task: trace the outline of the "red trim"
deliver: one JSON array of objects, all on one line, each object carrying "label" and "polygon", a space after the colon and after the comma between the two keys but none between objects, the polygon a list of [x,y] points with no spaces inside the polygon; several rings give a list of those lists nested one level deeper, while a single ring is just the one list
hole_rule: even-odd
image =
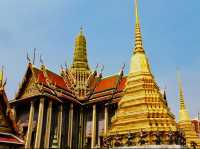
[{"label": "red trim", "polygon": [[19,144],[24,144],[16,139],[17,138],[12,137],[0,137],[0,142],[5,143]]},{"label": "red trim", "polygon": [[119,85],[117,89],[117,91],[123,91],[124,90],[127,78],[128,77],[123,77],[125,78],[121,78],[123,79],[121,80]]}]

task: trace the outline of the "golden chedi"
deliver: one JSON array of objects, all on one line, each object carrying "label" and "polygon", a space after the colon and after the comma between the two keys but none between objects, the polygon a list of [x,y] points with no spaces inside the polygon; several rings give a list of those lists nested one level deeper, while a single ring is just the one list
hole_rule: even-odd
[{"label": "golden chedi", "polygon": [[132,55],[129,73],[127,79],[123,97],[118,104],[118,109],[116,113],[112,119],[112,126],[109,132],[109,135],[124,134],[141,132],[141,130],[149,133],[149,140],[151,140],[149,143],[151,144],[153,140],[151,134],[158,131],[161,132],[166,133],[170,131],[176,131],[176,124],[174,115],[171,112],[168,106],[166,101],[161,93],[159,88],[155,80],[151,71],[147,56],[146,55],[143,46],[139,20],[138,11],[137,0],[135,3],[135,13],[136,17],[135,34],[135,47]]},{"label": "golden chedi", "polygon": [[178,74],[179,91],[180,101],[180,103],[179,118],[178,125],[179,129],[184,132],[186,140],[186,144],[189,146],[195,145],[196,144],[199,148],[200,146],[200,139],[197,134],[192,125],[191,120],[189,114],[189,113],[186,108],[184,98],[182,83],[180,78],[180,74]]}]

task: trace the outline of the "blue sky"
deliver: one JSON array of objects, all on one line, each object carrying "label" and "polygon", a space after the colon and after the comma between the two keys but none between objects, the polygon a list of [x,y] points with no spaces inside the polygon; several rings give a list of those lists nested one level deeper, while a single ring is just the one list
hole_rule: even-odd
[{"label": "blue sky", "polygon": [[[26,52],[33,53],[33,48],[37,48],[37,54],[36,65],[39,66],[39,53],[43,54],[43,59],[48,68],[58,73],[60,65],[66,62],[70,64],[73,56],[74,38],[78,34],[81,24],[84,28],[84,32],[86,36],[88,44],[88,57],[91,69],[98,63],[105,64],[104,75],[106,76],[118,72],[123,63],[126,63],[126,72],[128,72],[130,58],[134,42],[134,0],[56,0],[19,0],[0,0],[0,16],[1,20],[0,25],[0,64],[5,66],[6,75],[8,82],[6,88],[9,98],[13,98],[18,86],[22,79],[27,65]],[[200,28],[200,1],[196,0],[187,1],[183,0],[139,0],[139,13],[145,49],[149,59],[154,76],[161,88],[167,87],[167,91],[168,101],[172,111],[173,111],[177,117],[179,105],[178,100],[178,87],[176,77],[176,68],[179,67],[181,71],[184,88],[185,100],[190,113],[191,117],[196,117],[198,111],[200,111],[200,106],[199,102],[200,98],[200,73],[199,69],[200,61]]]}]

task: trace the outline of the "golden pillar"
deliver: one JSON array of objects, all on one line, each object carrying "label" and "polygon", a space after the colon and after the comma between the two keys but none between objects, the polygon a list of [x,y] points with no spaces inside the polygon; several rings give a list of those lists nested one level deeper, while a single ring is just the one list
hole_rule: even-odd
[{"label": "golden pillar", "polygon": [[34,113],[34,103],[35,102],[31,101],[30,111],[29,116],[28,128],[26,140],[25,144],[25,148],[28,149],[31,147],[31,143],[32,133],[33,127]]},{"label": "golden pillar", "polygon": [[48,106],[47,113],[47,117],[46,124],[47,122],[46,127],[45,137],[44,144],[44,148],[49,148],[50,133],[51,129],[52,114],[52,100],[50,100]]},{"label": "golden pillar", "polygon": [[59,108],[58,119],[58,128],[57,126],[58,130],[58,135],[57,133],[58,137],[58,147],[61,148],[61,142],[62,128],[62,119],[63,111],[63,107],[61,104]]},{"label": "golden pillar", "polygon": [[68,130],[68,147],[71,149],[72,148],[72,144],[73,130],[73,103],[70,104],[69,115],[69,123],[68,127],[69,125]]},{"label": "golden pillar", "polygon": [[92,135],[91,144],[91,148],[94,148],[96,145],[96,105],[93,105],[93,110],[92,123]]},{"label": "golden pillar", "polygon": [[108,105],[106,103],[105,107],[104,120],[104,134],[106,137],[108,130]]},{"label": "golden pillar", "polygon": [[42,98],[40,99],[39,110],[38,115],[37,128],[36,133],[35,144],[34,148],[40,148],[41,137],[42,133],[43,118],[44,108],[44,98]]}]

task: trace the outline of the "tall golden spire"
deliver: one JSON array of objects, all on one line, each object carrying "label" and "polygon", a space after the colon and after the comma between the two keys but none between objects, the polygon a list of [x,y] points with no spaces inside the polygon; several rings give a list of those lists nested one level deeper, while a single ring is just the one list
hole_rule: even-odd
[{"label": "tall golden spire", "polygon": [[[126,80],[126,84],[123,93],[124,93],[118,104],[118,108],[116,113],[112,118],[112,125],[109,131],[109,135],[115,135],[117,131],[117,133],[124,136],[131,132],[132,133],[138,133],[142,130],[149,132],[163,131],[166,132],[171,130],[176,132],[176,124],[174,115],[171,112],[163,97],[157,84],[150,70],[150,66],[148,62],[148,59],[144,51],[142,44],[142,38],[140,29],[137,0],[135,0],[135,15],[136,19],[135,36],[135,48],[134,53],[132,53],[131,59],[130,70]],[[165,125],[166,121],[169,124]]]},{"label": "tall golden spire", "polygon": [[80,33],[78,35],[75,40],[75,44],[74,55],[73,61],[72,68],[76,69],[80,69],[78,68],[82,69],[89,70],[88,62],[87,58],[87,54],[86,39],[83,33],[83,29],[81,26],[80,31]]},{"label": "tall golden spire", "polygon": [[186,109],[185,106],[184,98],[183,89],[182,83],[180,75],[180,72],[177,72],[177,76],[179,88],[180,104],[180,110],[185,110]]},{"label": "tall golden spire", "polygon": [[146,57],[142,42],[142,35],[140,29],[139,15],[138,10],[138,2],[139,1],[135,0],[135,20],[136,18],[135,27],[135,42],[134,53],[132,55],[130,69],[130,73],[134,73],[136,74],[141,73],[139,74],[144,73],[150,73],[151,75],[150,67],[149,65],[147,55]]},{"label": "tall golden spire", "polygon": [[80,35],[83,35],[83,26],[81,26],[80,29]]},{"label": "tall golden spire", "polygon": [[87,85],[88,79],[91,73],[88,63],[87,56],[87,46],[86,39],[83,32],[83,28],[81,26],[80,31],[80,32],[78,35],[75,40],[75,44],[74,53],[73,62],[71,67],[70,70],[71,73],[75,79],[73,83],[75,88],[74,88],[76,96],[81,100],[87,99],[86,98],[86,96],[89,90],[88,86]]},{"label": "tall golden spire", "polygon": [[135,16],[136,20],[135,29],[135,48],[134,52],[136,53],[137,52],[144,52],[142,41],[142,37],[140,29],[139,12],[138,14],[138,0],[135,0]]},{"label": "tall golden spire", "polygon": [[180,73],[178,70],[177,75],[178,82],[179,88],[180,104],[179,117],[179,121],[186,121],[190,120],[189,114],[187,110],[186,110],[184,98],[183,89],[181,78]]}]

